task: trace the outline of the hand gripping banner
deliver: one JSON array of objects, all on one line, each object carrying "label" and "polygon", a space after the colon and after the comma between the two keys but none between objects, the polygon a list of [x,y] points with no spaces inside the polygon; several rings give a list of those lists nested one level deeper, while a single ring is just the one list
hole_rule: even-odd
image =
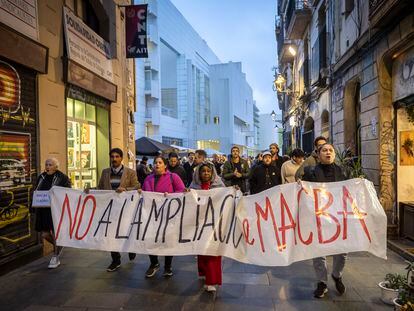
[{"label": "hand gripping banner", "polygon": [[164,195],[159,193],[130,191],[118,194],[112,191],[91,191],[88,195],[79,190],[57,187],[51,189],[52,216],[58,245],[78,248],[160,255],[221,255],[246,263],[269,266],[285,266],[295,262],[321,256],[360,251],[366,251],[382,258],[386,258],[386,234],[387,220],[372,183],[364,179],[353,179],[344,182],[326,183],[312,183],[304,182],[302,187],[296,183],[281,185],[252,196],[241,196],[240,192],[231,187],[208,190],[192,190],[186,193]]}]

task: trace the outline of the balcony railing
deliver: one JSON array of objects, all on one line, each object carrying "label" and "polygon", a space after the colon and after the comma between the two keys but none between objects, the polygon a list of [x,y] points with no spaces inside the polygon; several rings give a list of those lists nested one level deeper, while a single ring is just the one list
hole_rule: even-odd
[{"label": "balcony railing", "polygon": [[369,18],[371,27],[375,28],[379,28],[393,22],[397,18],[400,20],[412,11],[412,0],[369,0]]},{"label": "balcony railing", "polygon": [[286,12],[286,37],[289,39],[302,39],[303,34],[305,30],[311,19],[312,15],[311,5],[309,0],[289,0]]}]

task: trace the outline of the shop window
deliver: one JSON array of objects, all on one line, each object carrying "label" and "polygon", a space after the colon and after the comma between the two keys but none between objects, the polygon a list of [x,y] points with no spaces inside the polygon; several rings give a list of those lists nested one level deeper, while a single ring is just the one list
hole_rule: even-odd
[{"label": "shop window", "polygon": [[109,156],[107,155],[109,150],[109,111],[96,105],[90,104],[80,100],[75,100],[71,98],[67,98],[67,135],[68,157],[68,174],[71,180],[73,187],[80,189],[87,187],[96,187],[99,175],[102,169],[108,166],[109,162]]}]

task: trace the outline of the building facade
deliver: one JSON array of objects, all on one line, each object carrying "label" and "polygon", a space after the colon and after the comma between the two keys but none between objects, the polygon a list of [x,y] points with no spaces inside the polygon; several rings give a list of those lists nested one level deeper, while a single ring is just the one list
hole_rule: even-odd
[{"label": "building facade", "polygon": [[59,1],[31,0],[18,4],[3,0],[0,5],[0,83],[6,87],[1,88],[0,103],[1,128],[0,133],[0,215],[0,265],[12,262],[23,255],[43,249],[34,228],[34,215],[29,213],[30,201],[37,177],[43,170],[45,159],[53,157],[59,160],[59,169],[70,176],[73,188],[96,187],[102,169],[109,166],[109,151],[111,147],[118,147],[125,151],[124,164],[135,165],[135,155],[133,113],[135,109],[134,61],[125,59],[124,9],[117,4],[127,4],[132,1],[107,1],[71,0]]},{"label": "building facade", "polygon": [[[260,126],[259,133],[259,151],[268,150],[271,143],[276,143],[279,145],[280,155],[285,148],[283,146],[283,129],[280,123],[274,120],[281,120],[281,115],[277,115],[273,117],[271,114],[265,113],[259,115],[259,122]],[[290,152],[290,150],[286,150],[286,154]]]},{"label": "building facade", "polygon": [[[240,63],[233,63],[223,64],[211,49],[170,1],[147,1],[149,11],[147,28],[149,35],[148,45],[149,54],[148,59],[136,60],[136,86],[137,92],[136,137],[146,136],[167,144],[195,148],[211,149],[227,153],[233,143],[239,145],[246,153],[254,148],[253,102],[252,91],[247,82]],[[240,100],[247,108],[239,112],[234,112],[235,100]],[[219,98],[224,106],[219,106],[216,98]],[[223,83],[219,79],[227,79],[227,84]],[[240,118],[235,120],[235,114]]]},{"label": "building facade", "polygon": [[304,148],[309,148],[306,135],[312,130],[312,136],[327,135],[339,150],[345,150],[361,163],[364,174],[374,183],[388,219],[391,234],[404,229],[402,224],[414,216],[401,208],[402,203],[413,201],[413,185],[408,176],[414,171],[412,143],[414,131],[413,107],[414,79],[412,67],[414,48],[414,11],[410,1],[395,1],[379,0],[365,1],[357,0],[335,1],[289,1],[279,1],[276,27],[279,55],[279,69],[286,81],[284,85],[280,84],[279,91],[280,106],[283,110],[286,129],[285,140]]}]

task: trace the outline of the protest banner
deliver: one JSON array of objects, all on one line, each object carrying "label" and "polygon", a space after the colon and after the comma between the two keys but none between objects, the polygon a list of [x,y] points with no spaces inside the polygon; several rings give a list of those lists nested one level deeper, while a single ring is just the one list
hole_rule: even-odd
[{"label": "protest banner", "polygon": [[221,255],[246,263],[270,266],[285,266],[294,262],[321,256],[360,251],[367,251],[381,258],[386,258],[386,216],[379,202],[372,183],[364,179],[353,179],[344,182],[326,183],[313,183],[303,182],[303,188],[296,183],[281,185],[251,196],[241,196],[240,192],[231,187],[208,190],[192,190],[186,193],[172,194],[165,196],[159,193],[130,191],[118,194],[112,191],[97,191],[86,194],[79,190],[57,187],[51,189],[52,216],[58,245],[89,249],[159,255]]}]

